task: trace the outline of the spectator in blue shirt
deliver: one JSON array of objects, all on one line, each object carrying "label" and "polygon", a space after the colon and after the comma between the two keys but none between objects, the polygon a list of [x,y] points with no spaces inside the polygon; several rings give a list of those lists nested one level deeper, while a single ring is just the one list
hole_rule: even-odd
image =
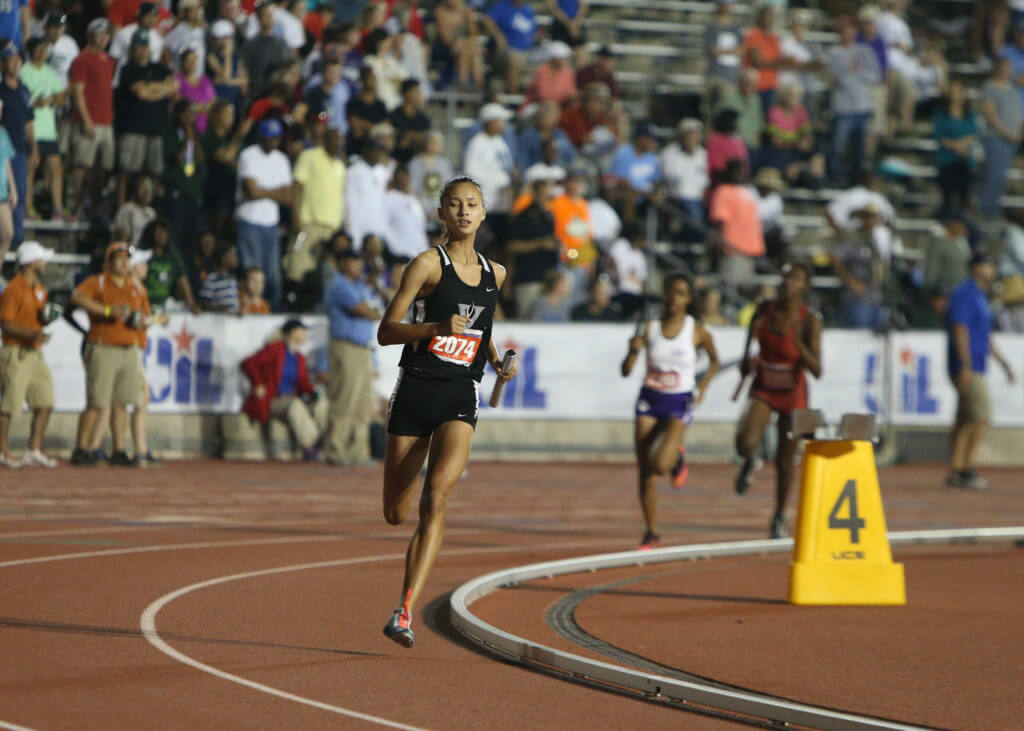
[{"label": "spectator in blue shirt", "polygon": [[557,159],[554,163],[567,170],[576,159],[576,149],[563,130],[558,127],[560,112],[558,105],[552,102],[544,102],[538,106],[533,122],[520,132],[517,160],[520,170],[525,170],[540,162],[544,162],[544,147],[552,141],[557,147]]},{"label": "spectator in blue shirt", "polygon": [[374,337],[375,323],[383,314],[372,304],[377,299],[372,287],[363,279],[363,260],[359,253],[349,248],[335,252],[336,273],[327,290],[325,304],[329,326],[329,360],[328,393],[330,405],[330,423],[325,441],[328,461],[335,464],[362,464],[370,461],[369,437],[373,402],[374,367],[369,345]]},{"label": "spectator in blue shirt", "polygon": [[858,12],[858,19],[860,27],[860,31],[857,36],[857,42],[866,45],[872,49],[876,56],[884,79],[888,69],[888,59],[885,41],[877,32],[877,23],[880,12],[876,5],[863,5]]},{"label": "spectator in blue shirt", "polygon": [[0,4],[0,38],[6,38],[17,48],[22,48],[24,41],[27,37],[28,26],[30,21],[30,10],[28,0],[12,0]]},{"label": "spectator in blue shirt", "polygon": [[987,488],[987,482],[977,474],[973,467],[977,449],[991,419],[990,402],[985,380],[987,357],[990,353],[1000,364],[1011,384],[1014,380],[1014,375],[1008,363],[996,347],[991,337],[992,317],[986,295],[996,277],[996,269],[990,257],[984,253],[977,253],[970,259],[970,277],[954,290],[951,296],[947,316],[948,347],[947,356],[948,373],[958,392],[958,405],[951,438],[951,471],[946,481],[948,486],[979,490]]},{"label": "spectator in blue shirt", "polygon": [[933,118],[933,135],[938,145],[935,160],[938,172],[937,179],[942,195],[942,214],[967,210],[970,202],[970,184],[974,162],[974,150],[978,143],[978,132],[976,119],[967,100],[965,87],[960,80],[954,80],[950,83],[943,107]]},{"label": "spectator in blue shirt", "polygon": [[[1016,82],[1024,73],[1024,20],[1015,22],[1013,36],[1013,43],[1005,45],[999,53],[999,56],[1010,61],[1012,68],[1012,73],[1011,78]],[[1024,105],[1024,87],[1018,83],[1019,91],[1021,97],[1022,105]]]},{"label": "spectator in blue shirt", "polygon": [[658,186],[662,180],[662,173],[653,126],[648,122],[639,122],[635,128],[632,143],[623,144],[616,152],[608,172],[614,180],[623,206],[623,219],[629,221],[635,218],[637,201],[642,203],[649,199],[655,199],[660,196]]},{"label": "spectator in blue shirt", "polygon": [[218,270],[210,273],[204,278],[199,294],[199,298],[204,311],[235,314],[240,313],[240,303],[238,281],[236,275],[239,264],[237,246],[227,246],[220,252]]},{"label": "spectator in blue shirt", "polygon": [[13,211],[13,244],[17,247],[24,239],[24,222],[26,210],[27,179],[28,163],[30,157],[38,163],[38,151],[34,131],[34,113],[29,90],[18,78],[23,64],[20,52],[13,43],[7,45],[0,53],[0,66],[2,73],[0,84],[0,123],[7,131],[15,153],[10,162],[17,190],[17,199]]},{"label": "spectator in blue shirt", "polygon": [[581,59],[577,53],[586,42],[583,25],[588,9],[588,0],[547,0],[547,6],[552,18],[550,29],[550,36],[552,40],[564,42],[572,48],[577,55],[577,68]]},{"label": "spectator in blue shirt", "polygon": [[537,31],[535,11],[526,0],[499,0],[488,10],[488,16],[492,19],[505,38],[507,46],[507,90],[511,93],[519,93],[521,72],[530,51],[534,50]]}]

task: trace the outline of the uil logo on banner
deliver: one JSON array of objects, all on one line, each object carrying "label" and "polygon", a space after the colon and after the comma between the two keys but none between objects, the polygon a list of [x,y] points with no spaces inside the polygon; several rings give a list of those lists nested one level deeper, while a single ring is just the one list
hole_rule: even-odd
[{"label": "uil logo on banner", "polygon": [[805,449],[799,511],[790,580],[789,599],[793,604],[841,605],[860,604],[905,604],[905,591],[902,565],[893,563],[888,538],[872,443],[865,441],[813,441]]},{"label": "uil logo on banner", "polygon": [[208,405],[217,404],[221,401],[222,385],[213,379],[214,367],[214,339],[198,337],[182,325],[180,332],[173,335],[154,332],[148,341],[143,356],[143,365],[149,384],[151,403],[156,404],[164,403]]},{"label": "uil logo on banner", "polygon": [[902,412],[906,414],[937,414],[939,405],[938,399],[932,394],[932,359],[927,355],[917,355],[910,348],[905,348],[900,352],[899,363],[896,373],[898,396]]}]

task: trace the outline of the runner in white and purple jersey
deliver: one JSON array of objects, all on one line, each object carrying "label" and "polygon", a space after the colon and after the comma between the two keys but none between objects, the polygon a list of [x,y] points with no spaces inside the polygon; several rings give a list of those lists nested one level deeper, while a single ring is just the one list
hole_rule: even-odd
[{"label": "runner in white and purple jersey", "polygon": [[[673,487],[678,490],[685,484],[688,474],[684,442],[686,428],[692,420],[692,409],[702,401],[707,387],[720,366],[711,333],[687,310],[693,299],[693,285],[687,276],[678,274],[665,278],[661,316],[644,324],[643,332],[631,338],[629,352],[621,365],[622,376],[629,376],[642,349],[646,349],[647,373],[637,401],[635,413],[635,444],[639,470],[639,496],[646,527],[640,548],[651,548],[661,543],[657,527],[657,500],[655,485],[658,476],[671,475]],[[697,355],[701,349],[709,356],[710,363],[699,383],[696,375]]]}]

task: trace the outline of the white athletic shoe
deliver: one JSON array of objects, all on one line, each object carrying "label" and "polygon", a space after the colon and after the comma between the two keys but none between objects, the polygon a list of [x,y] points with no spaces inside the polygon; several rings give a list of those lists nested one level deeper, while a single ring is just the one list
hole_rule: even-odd
[{"label": "white athletic shoe", "polygon": [[3,454],[0,454],[0,465],[13,469],[19,469],[22,465],[21,461]]},{"label": "white athletic shoe", "polygon": [[45,455],[39,450],[27,450],[22,454],[21,466],[36,466],[50,468],[54,468],[58,466],[58,461]]}]

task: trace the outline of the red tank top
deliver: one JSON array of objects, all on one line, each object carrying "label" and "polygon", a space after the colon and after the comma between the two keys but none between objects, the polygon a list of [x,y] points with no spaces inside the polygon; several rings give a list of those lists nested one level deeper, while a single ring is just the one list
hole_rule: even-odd
[{"label": "red tank top", "polygon": [[805,378],[801,361],[801,355],[796,343],[810,308],[802,304],[796,324],[786,332],[781,333],[773,328],[772,323],[777,303],[771,302],[756,327],[755,333],[759,346],[757,373],[754,385],[755,390],[785,391],[797,388],[803,384]]}]

